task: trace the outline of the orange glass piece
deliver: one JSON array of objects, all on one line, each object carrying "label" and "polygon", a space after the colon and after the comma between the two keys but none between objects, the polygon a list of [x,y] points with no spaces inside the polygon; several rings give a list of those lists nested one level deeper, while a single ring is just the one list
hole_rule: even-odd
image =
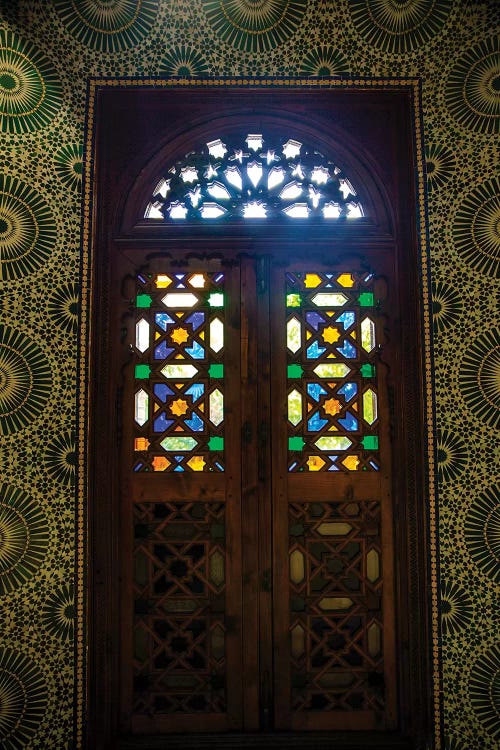
[{"label": "orange glass piece", "polygon": [[178,416],[185,415],[189,408],[186,401],[182,399],[178,399],[171,403],[169,408],[173,415]]},{"label": "orange glass piece", "polygon": [[177,344],[182,344],[188,341],[189,335],[185,328],[180,327],[175,329],[174,329],[170,335],[172,341]]},{"label": "orange glass piece", "polygon": [[335,343],[339,340],[340,336],[340,332],[335,327],[329,326],[323,330],[322,336],[325,342],[331,344]]},{"label": "orange glass piece", "polygon": [[155,283],[157,288],[167,288],[172,282],[171,278],[167,275],[163,274],[158,274],[155,280]]},{"label": "orange glass piece", "polygon": [[309,471],[319,471],[325,465],[325,461],[321,457],[314,455],[309,456],[307,463]]},{"label": "orange glass piece", "polygon": [[307,288],[314,288],[320,285],[322,281],[321,277],[316,274],[312,273],[308,273],[305,277],[304,282],[304,286]]},{"label": "orange glass piece", "polygon": [[333,416],[337,414],[341,411],[342,405],[337,399],[331,398],[324,402],[323,406],[325,413]]},{"label": "orange glass piece", "polygon": [[206,463],[203,456],[193,456],[187,463],[190,468],[194,471],[203,471]]},{"label": "orange glass piece", "polygon": [[354,455],[350,455],[345,458],[342,462],[342,463],[348,470],[353,471],[357,470],[359,465],[359,459],[358,457]]},{"label": "orange glass piece", "polygon": [[165,471],[170,465],[170,461],[166,457],[160,456],[155,456],[152,462],[152,467],[155,472],[160,471]]},{"label": "orange glass piece", "polygon": [[197,288],[201,288],[201,289],[205,288],[206,280],[204,275],[200,273],[198,273],[190,277],[189,282],[192,287]]},{"label": "orange glass piece", "polygon": [[344,273],[336,278],[338,284],[345,288],[353,288],[355,281],[350,273]]},{"label": "orange glass piece", "polygon": [[150,444],[150,442],[147,438],[141,437],[137,438],[135,438],[134,443],[134,450],[139,451],[143,451],[148,449]]}]

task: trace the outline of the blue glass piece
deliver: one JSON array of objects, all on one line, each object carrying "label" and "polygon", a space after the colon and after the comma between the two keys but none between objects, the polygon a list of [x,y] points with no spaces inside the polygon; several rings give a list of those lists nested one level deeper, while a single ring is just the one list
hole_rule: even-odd
[{"label": "blue glass piece", "polygon": [[297,281],[296,277],[293,274],[286,272],[285,276],[286,276],[287,281],[294,285],[296,285]]},{"label": "blue glass piece", "polygon": [[185,471],[183,467],[179,465],[174,468],[174,472],[183,472]]},{"label": "blue glass piece", "polygon": [[174,351],[173,348],[168,348],[166,342],[162,341],[160,344],[155,347],[154,354],[154,358],[158,360],[162,360],[167,359],[170,354]]},{"label": "blue glass piece", "polygon": [[134,467],[134,471],[136,472],[140,471],[143,466],[143,463],[139,463]]},{"label": "blue glass piece", "polygon": [[173,420],[167,419],[165,414],[161,413],[154,421],[154,428],[153,428],[155,432],[160,433],[164,432],[173,422]]},{"label": "blue glass piece", "polygon": [[345,429],[349,431],[356,431],[358,428],[358,421],[352,413],[347,412],[344,418],[338,420],[339,424]]},{"label": "blue glass piece", "polygon": [[197,311],[190,315],[184,322],[188,323],[192,325],[194,332],[204,323],[205,319],[205,313]]},{"label": "blue glass piece", "polygon": [[329,455],[328,458],[332,461],[332,465],[328,468],[328,471],[337,471],[339,470],[338,466],[336,466],[334,462],[337,460],[338,456],[336,455]]},{"label": "blue glass piece", "polygon": [[193,397],[193,401],[197,401],[204,393],[204,389],[205,387],[203,383],[193,383],[184,393]]},{"label": "blue glass piece", "polygon": [[195,359],[203,359],[205,355],[205,349],[195,340],[192,347],[185,349],[185,352],[190,356]]},{"label": "blue glass piece", "polygon": [[140,274],[139,273],[137,277],[140,282],[144,284],[146,283],[146,278]]},{"label": "blue glass piece", "polygon": [[155,313],[155,321],[156,325],[163,329],[165,332],[167,329],[167,325],[172,324],[176,322],[171,316],[166,313]]},{"label": "blue glass piece", "polygon": [[344,330],[346,330],[354,324],[355,320],[355,313],[352,311],[345,311],[336,318],[336,322],[339,322],[343,324]]},{"label": "blue glass piece", "polygon": [[216,274],[216,275],[213,280],[214,280],[215,283],[218,284],[224,279],[224,274],[222,273],[218,273],[220,274]]},{"label": "blue glass piece", "polygon": [[204,427],[204,424],[201,418],[195,413],[193,413],[192,417],[184,422],[187,427],[193,431],[203,431]]},{"label": "blue glass piece", "polygon": [[328,424],[328,420],[325,420],[320,417],[319,412],[315,412],[308,420],[308,430],[312,432],[318,431]]},{"label": "blue glass piece", "polygon": [[298,462],[296,461],[289,466],[288,471],[293,471],[298,464]]},{"label": "blue glass piece", "polygon": [[173,395],[174,392],[166,385],[161,383],[154,384],[154,393],[156,397],[164,403],[169,395]]},{"label": "blue glass piece", "polygon": [[350,342],[346,340],[342,348],[337,347],[337,351],[347,358],[356,358],[357,354],[356,349]]},{"label": "blue glass piece", "polygon": [[318,313],[314,311],[307,311],[306,314],[306,320],[308,324],[316,330],[318,330],[319,324],[323,324],[326,322],[324,317]]},{"label": "blue glass piece", "polygon": [[327,391],[322,387],[320,383],[313,382],[307,384],[307,394],[311,397],[317,402],[319,401],[321,395],[326,395]]},{"label": "blue glass piece", "polygon": [[306,353],[307,359],[316,359],[322,355],[327,349],[323,347],[320,347],[317,341],[315,341],[308,347]]},{"label": "blue glass piece", "polygon": [[179,463],[183,461],[185,457],[184,455],[175,455],[174,458],[175,459],[177,463]]},{"label": "blue glass piece", "polygon": [[215,465],[219,470],[219,471],[224,472],[224,468],[223,465],[216,461],[215,462],[214,461]]},{"label": "blue glass piece", "polygon": [[372,460],[370,460],[369,463],[372,468],[376,471],[380,470],[379,469],[379,466]]},{"label": "blue glass piece", "polygon": [[346,382],[342,387],[338,389],[338,394],[343,395],[346,401],[350,401],[357,393],[357,384],[353,382]]}]

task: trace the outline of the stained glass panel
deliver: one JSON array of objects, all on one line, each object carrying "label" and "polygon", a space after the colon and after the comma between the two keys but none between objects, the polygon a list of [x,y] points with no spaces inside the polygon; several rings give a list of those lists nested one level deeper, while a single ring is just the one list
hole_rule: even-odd
[{"label": "stained glass panel", "polygon": [[329,273],[310,270],[306,272],[286,272],[286,330],[284,334],[286,343],[288,387],[287,391],[289,471],[376,471],[380,468],[378,430],[378,403],[375,360],[377,347],[374,312],[373,274],[357,274],[351,271]]},{"label": "stained glass panel", "polygon": [[264,134],[249,134],[238,143],[226,143],[220,138],[209,141],[174,164],[167,165],[163,176],[155,180],[150,201],[144,213],[145,219],[184,222],[190,220],[217,221],[229,217],[256,219],[284,215],[293,220],[315,216],[328,222],[342,217],[351,218],[363,216],[363,209],[352,184],[331,159],[323,157],[316,148],[292,139],[268,143]]},{"label": "stained glass panel", "polygon": [[[208,273],[197,270],[189,273],[173,273],[141,274],[137,276],[135,340],[135,375],[137,383],[135,397],[134,471],[201,472],[224,470],[224,280],[224,273]],[[184,177],[191,179],[194,174],[186,172]]]}]

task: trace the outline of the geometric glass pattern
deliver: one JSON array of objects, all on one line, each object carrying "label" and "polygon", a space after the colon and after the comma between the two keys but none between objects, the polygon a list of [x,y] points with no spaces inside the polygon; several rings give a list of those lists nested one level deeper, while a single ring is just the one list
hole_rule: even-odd
[{"label": "geometric glass pattern", "polygon": [[290,641],[292,672],[292,705],[294,711],[380,711],[384,709],[382,588],[380,522],[380,507],[378,502],[369,500],[289,504],[289,541]]},{"label": "geometric glass pattern", "polygon": [[134,457],[133,471],[138,472],[224,472],[224,273],[189,272],[177,273],[138,274],[136,280],[135,368]]},{"label": "geometric glass pattern", "polygon": [[320,471],[376,471],[380,470],[378,427],[378,398],[375,361],[377,354],[376,329],[374,318],[373,274],[301,272],[286,272],[286,324],[288,431],[289,472]]},{"label": "geometric glass pattern", "polygon": [[343,217],[358,218],[364,215],[356,190],[338,166],[314,149],[294,139],[268,143],[261,134],[249,134],[242,142],[233,144],[225,143],[219,138],[186,155],[183,160],[169,166],[153,188],[151,198],[143,217],[147,219],[180,222],[203,219],[210,221],[231,217],[251,219],[286,216],[292,219],[316,217],[329,221]]},{"label": "geometric glass pattern", "polygon": [[134,624],[133,633],[134,713],[147,715],[181,713],[220,713],[226,711],[226,690],[225,553],[224,505],[219,503],[184,502],[154,503],[147,502],[134,505]]}]

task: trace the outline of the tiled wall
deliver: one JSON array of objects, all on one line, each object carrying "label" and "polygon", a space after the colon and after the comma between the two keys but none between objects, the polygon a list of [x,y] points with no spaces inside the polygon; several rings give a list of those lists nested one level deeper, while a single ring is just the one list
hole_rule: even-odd
[{"label": "tiled wall", "polygon": [[500,740],[500,638],[498,625],[500,569],[500,520],[497,428],[500,423],[500,326],[498,312],[500,257],[499,135],[500,115],[500,6],[492,0],[321,0],[307,1],[195,0],[0,0],[0,744],[8,750],[25,747],[58,749],[73,747],[74,698],[75,450],[77,326],[81,205],[81,184],[86,88],[88,76],[317,76],[418,77],[422,78],[435,343],[435,384],[438,449],[444,745],[449,750],[496,749]]}]

